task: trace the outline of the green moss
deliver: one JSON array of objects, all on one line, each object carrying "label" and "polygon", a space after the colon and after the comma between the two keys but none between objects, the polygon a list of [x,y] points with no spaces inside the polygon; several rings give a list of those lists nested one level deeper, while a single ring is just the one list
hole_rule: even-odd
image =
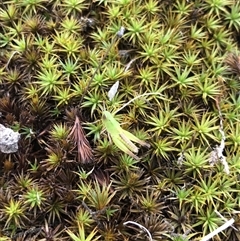
[{"label": "green moss", "polygon": [[[131,220],[147,228],[154,240],[188,240],[204,236],[225,222],[216,211],[227,219],[234,217],[236,221],[234,227],[239,228],[239,221],[236,212],[239,206],[239,126],[240,56],[239,52],[240,4],[235,0],[220,0],[192,1],[182,0],[170,1],[144,0],[96,1],[74,0],[11,0],[0,2],[0,56],[0,123],[21,133],[18,153],[0,155],[0,237],[16,239],[77,240],[148,240],[147,234],[122,224]],[[139,147],[138,161],[118,149],[105,131],[101,116],[104,110],[114,112],[120,109],[115,118],[123,128],[149,144],[151,148]],[[236,240],[240,238],[236,230],[231,227],[212,239]],[[113,99],[108,99],[108,91],[119,80],[119,87]],[[230,171],[227,175],[223,155],[225,155]],[[121,27],[125,28],[124,34]]]}]

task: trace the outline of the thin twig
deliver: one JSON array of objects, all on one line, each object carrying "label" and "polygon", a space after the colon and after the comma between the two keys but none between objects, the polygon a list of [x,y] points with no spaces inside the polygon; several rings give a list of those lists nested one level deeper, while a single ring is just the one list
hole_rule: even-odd
[{"label": "thin twig", "polygon": [[207,235],[200,240],[201,241],[207,241],[209,240],[216,235],[226,229],[234,223],[234,219],[233,218],[231,219],[226,222],[221,226],[216,229],[212,232]]},{"label": "thin twig", "polygon": [[146,96],[153,95],[157,95],[164,96],[160,93],[156,92],[153,92],[149,93],[145,93],[137,96],[132,99],[126,103],[120,108],[113,113],[115,114],[120,111],[127,106],[132,102],[141,97]]},{"label": "thin twig", "polygon": [[137,226],[141,229],[145,231],[148,235],[150,241],[153,241],[151,234],[147,228],[146,228],[142,225],[136,222],[132,221],[126,221],[128,222],[124,222],[123,225],[127,226],[127,224],[132,224]]},{"label": "thin twig", "polygon": [[[226,222],[229,221],[224,217],[216,210],[214,210],[216,214],[220,217]],[[236,231],[238,231],[237,227],[236,229],[233,225],[230,226]]]}]

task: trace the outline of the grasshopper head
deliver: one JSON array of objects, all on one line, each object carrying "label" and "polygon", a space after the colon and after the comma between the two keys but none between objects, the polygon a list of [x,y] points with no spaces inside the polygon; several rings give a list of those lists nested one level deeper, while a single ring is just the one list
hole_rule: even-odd
[{"label": "grasshopper head", "polygon": [[102,117],[104,120],[108,120],[113,116],[109,113],[111,112],[105,111],[103,111]]}]

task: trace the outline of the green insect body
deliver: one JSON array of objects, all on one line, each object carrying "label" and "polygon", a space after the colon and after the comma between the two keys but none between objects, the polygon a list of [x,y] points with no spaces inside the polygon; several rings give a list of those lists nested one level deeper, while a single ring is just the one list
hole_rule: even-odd
[{"label": "green insect body", "polygon": [[139,139],[135,136],[129,132],[121,128],[120,124],[116,121],[114,117],[111,113],[107,111],[103,111],[103,123],[107,131],[110,135],[114,144],[121,150],[130,156],[137,160],[141,159],[134,154],[134,153],[138,153],[138,147],[132,142],[135,142],[143,146],[149,147],[150,145],[143,141]]}]

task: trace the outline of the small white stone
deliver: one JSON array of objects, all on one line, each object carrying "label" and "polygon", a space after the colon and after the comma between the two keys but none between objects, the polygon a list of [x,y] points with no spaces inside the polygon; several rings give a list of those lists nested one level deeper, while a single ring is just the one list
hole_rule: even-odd
[{"label": "small white stone", "polygon": [[4,127],[4,126],[0,124],[0,151],[3,153],[13,153],[18,151],[18,142],[20,138],[20,134],[18,132],[14,132],[12,129]]},{"label": "small white stone", "polygon": [[120,38],[124,35],[125,29],[122,25],[121,27],[117,33],[117,36]]}]

